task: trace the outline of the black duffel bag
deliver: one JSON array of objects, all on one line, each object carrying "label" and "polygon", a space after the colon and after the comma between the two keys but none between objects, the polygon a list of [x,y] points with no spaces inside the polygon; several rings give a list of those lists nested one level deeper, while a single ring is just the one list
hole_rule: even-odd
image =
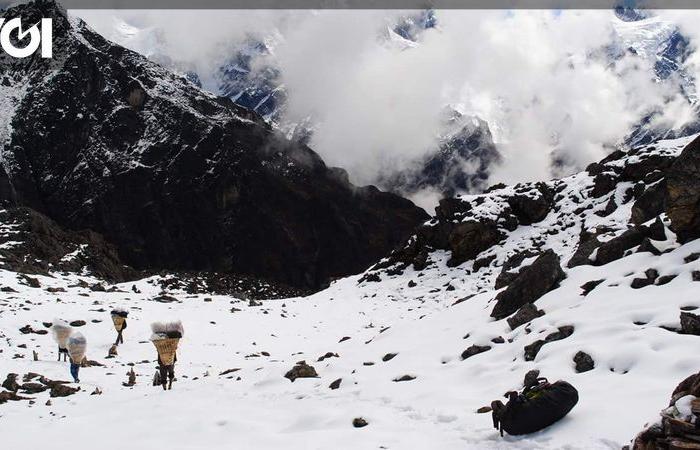
[{"label": "black duffel bag", "polygon": [[507,393],[508,403],[504,405],[499,400],[492,403],[493,426],[500,430],[501,436],[505,432],[512,435],[520,435],[532,433],[544,429],[566,416],[578,402],[578,391],[570,384],[564,381],[559,381],[550,384],[545,379],[541,379],[535,387],[527,387],[522,393],[512,392]]}]

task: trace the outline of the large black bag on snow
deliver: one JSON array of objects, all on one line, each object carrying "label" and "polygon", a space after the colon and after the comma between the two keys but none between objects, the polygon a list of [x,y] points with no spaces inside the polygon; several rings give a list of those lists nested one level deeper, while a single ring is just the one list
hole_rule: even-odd
[{"label": "large black bag on snow", "polygon": [[558,381],[551,384],[542,384],[533,389],[522,394],[513,395],[498,416],[494,418],[494,424],[500,421],[500,429],[512,435],[520,435],[532,433],[543,429],[553,424],[568,414],[578,402],[578,392],[572,385],[564,381]]}]

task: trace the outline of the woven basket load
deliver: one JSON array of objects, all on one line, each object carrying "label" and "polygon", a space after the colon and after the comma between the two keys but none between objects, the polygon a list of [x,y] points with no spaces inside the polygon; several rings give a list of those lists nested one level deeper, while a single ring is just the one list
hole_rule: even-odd
[{"label": "woven basket load", "polygon": [[51,329],[54,340],[58,344],[59,348],[67,348],[68,340],[73,330],[71,326],[66,322],[57,318],[53,323]]},{"label": "woven basket load", "polygon": [[115,330],[118,332],[122,330],[125,322],[126,322],[126,318],[122,316],[113,314],[111,316],[114,326]]},{"label": "woven basket load", "polygon": [[67,344],[68,350],[71,360],[75,364],[79,364],[85,359],[86,349],[87,342],[84,336],[79,332],[71,335],[69,339]]},{"label": "woven basket load", "polygon": [[164,338],[162,339],[155,339],[152,341],[157,350],[158,354],[163,365],[173,365],[175,357],[180,338]]}]

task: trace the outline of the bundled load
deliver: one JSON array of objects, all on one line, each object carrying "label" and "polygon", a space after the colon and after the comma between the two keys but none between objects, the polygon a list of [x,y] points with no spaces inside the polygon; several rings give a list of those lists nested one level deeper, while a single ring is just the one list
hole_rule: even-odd
[{"label": "bundled load", "polygon": [[79,332],[72,334],[68,340],[68,351],[71,360],[70,371],[76,383],[80,381],[78,377],[80,366],[86,356],[86,350],[87,342],[84,336]]},{"label": "bundled load", "polygon": [[69,337],[68,342],[68,352],[70,356],[71,360],[74,364],[81,364],[85,358],[87,341],[85,337],[80,332],[76,332]]},{"label": "bundled load", "polygon": [[52,335],[55,341],[58,345],[58,360],[60,361],[62,353],[65,361],[68,354],[67,346],[69,338],[73,330],[71,326],[65,321],[60,319],[55,319],[52,324],[51,329]]},{"label": "bundled load", "polygon": [[176,352],[178,344],[184,333],[181,321],[174,321],[172,322],[156,322],[151,325],[152,331],[151,341],[152,341],[157,350],[161,365],[168,366],[174,364]]},{"label": "bundled load", "polygon": [[520,435],[532,433],[543,429],[553,424],[568,414],[578,402],[578,391],[570,384],[561,380],[550,384],[546,378],[538,378],[539,371],[530,371],[525,378],[524,388],[520,393],[513,391],[505,394],[509,401],[505,405],[500,401],[492,402],[493,425],[503,436],[503,431],[513,435]]},{"label": "bundled load", "polygon": [[126,320],[129,312],[122,308],[115,308],[110,312],[111,316],[114,327],[117,332],[117,337],[116,341],[114,345],[118,345],[119,343],[123,343],[123,330],[127,328],[127,324]]},{"label": "bundled load", "polygon": [[128,311],[122,308],[114,308],[111,312],[111,318],[114,325],[115,331],[120,332],[126,328],[126,319],[128,316]]}]

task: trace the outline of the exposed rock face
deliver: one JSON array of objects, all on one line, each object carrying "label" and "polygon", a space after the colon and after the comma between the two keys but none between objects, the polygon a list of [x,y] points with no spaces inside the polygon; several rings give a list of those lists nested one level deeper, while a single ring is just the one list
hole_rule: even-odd
[{"label": "exposed rock face", "polygon": [[700,336],[700,316],[689,312],[681,312],[680,315],[681,333],[695,335]]},{"label": "exposed rock face", "polygon": [[545,294],[556,287],[560,281],[564,279],[565,275],[560,265],[559,256],[550,249],[543,253],[529,266],[523,268],[514,281],[509,284],[507,288],[496,296],[497,302],[491,314],[495,319],[502,319],[513,313],[527,303],[533,303]]},{"label": "exposed rock face", "polygon": [[69,21],[59,7],[49,0],[42,0],[4,10],[6,20],[21,15],[24,21],[35,22],[44,16],[53,18],[54,59],[42,59],[37,55],[21,60],[0,56],[0,67],[8,86],[1,101],[13,106],[11,130],[2,150],[4,171],[0,175],[1,198],[40,211],[67,228],[94,230],[116,245],[122,260],[138,269],[211,270],[255,275],[301,287],[319,288],[331,277],[359,272],[407,238],[415,226],[427,218],[426,213],[405,199],[368,187],[353,187],[341,170],[329,169],[311,149],[276,134],[259,116],[226,100],[208,95],[184,79],[165,70],[141,56],[104,40],[78,20]]},{"label": "exposed rock face", "polygon": [[121,282],[137,278],[138,272],[121,262],[114,247],[105,241],[101,235],[90,231],[75,232],[64,229],[44,215],[26,207],[10,207],[0,211],[0,223],[8,225],[7,232],[0,234],[0,267],[22,273],[47,274],[49,270],[56,270],[80,273],[86,271],[100,278],[116,282]]},{"label": "exposed rock face", "polygon": [[474,258],[480,253],[499,242],[504,236],[499,230],[496,222],[482,221],[469,221],[458,224],[450,234],[449,239],[449,246],[452,251],[452,257],[449,262],[450,265],[458,265],[463,262]]},{"label": "exposed rock face", "polygon": [[684,242],[700,237],[700,138],[696,138],[685,148],[677,159],[667,171],[666,180],[666,211],[671,221],[671,228],[677,235],[679,241]]},{"label": "exposed rock face", "polygon": [[465,116],[451,109],[445,109],[444,125],[445,131],[440,138],[436,150],[412,166],[418,168],[390,174],[381,184],[392,191],[410,194],[428,188],[437,190],[446,196],[452,196],[458,193],[469,192],[479,192],[486,188],[486,184],[492,167],[501,162],[501,156],[494,143],[488,124],[484,121],[475,117]]}]

